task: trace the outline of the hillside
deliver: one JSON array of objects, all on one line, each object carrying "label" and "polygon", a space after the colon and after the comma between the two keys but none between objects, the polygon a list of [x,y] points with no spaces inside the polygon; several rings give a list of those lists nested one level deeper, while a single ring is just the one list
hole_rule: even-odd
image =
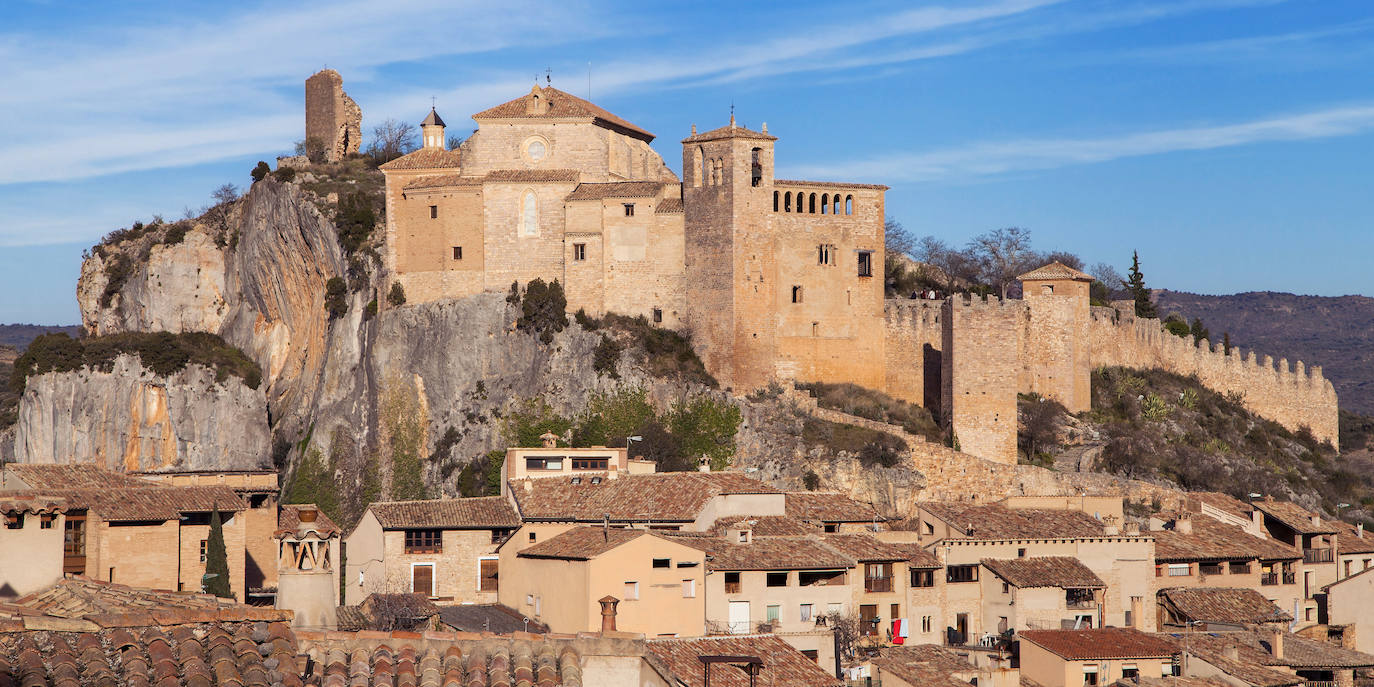
[{"label": "hillside", "polygon": [[8,346],[17,349],[21,352],[36,337],[44,334],[63,333],[73,337],[82,336],[83,328],[79,325],[62,326],[56,325],[8,324],[0,324],[0,347]]},{"label": "hillside", "polygon": [[1161,290],[1155,293],[1160,315],[1178,312],[1190,320],[1199,316],[1211,332],[1215,343],[1220,343],[1223,333],[1229,332],[1232,343],[1247,350],[1262,351],[1276,359],[1303,360],[1323,367],[1325,375],[1335,386],[1342,408],[1363,414],[1374,414],[1374,298],[1354,295],[1335,297],[1302,296],[1275,292],[1254,292],[1217,296]]}]

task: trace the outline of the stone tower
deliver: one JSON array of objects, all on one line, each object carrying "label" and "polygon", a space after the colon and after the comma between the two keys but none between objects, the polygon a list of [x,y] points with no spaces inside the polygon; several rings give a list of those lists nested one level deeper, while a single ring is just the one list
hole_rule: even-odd
[{"label": "stone tower", "polygon": [[773,376],[777,347],[775,319],[768,316],[770,306],[777,301],[773,241],[766,212],[771,203],[773,188],[773,153],[775,137],[737,125],[732,114],[729,125],[698,134],[693,126],[692,135],[683,140],[683,197],[688,321],[704,362],[723,385],[740,390],[765,385]]},{"label": "stone tower", "polygon": [[423,148],[443,150],[446,148],[445,131],[445,123],[433,107],[421,124]]},{"label": "stone tower", "polygon": [[1021,368],[1020,341],[1025,312],[1020,301],[985,300],[955,296],[946,300],[942,313],[942,368],[941,421],[953,431],[961,451],[995,462],[1015,465],[1017,458],[1017,387]]},{"label": "stone tower", "polygon": [[1091,317],[1089,291],[1093,277],[1056,261],[1025,274],[1019,278],[1023,284],[1023,301],[1027,310],[1023,340],[1022,370],[1019,390],[1032,392],[1059,401],[1072,413],[1082,412],[1091,409],[1091,341],[1089,327]]},{"label": "stone tower", "polygon": [[276,608],[294,611],[293,627],[297,629],[322,630],[333,630],[337,628],[337,613],[339,582],[337,565],[340,535],[332,526],[322,527],[318,525],[319,509],[313,505],[283,506],[284,511],[293,511],[298,524],[295,529],[282,529],[276,533],[278,548],[278,586],[275,603]]},{"label": "stone tower", "polygon": [[361,111],[357,104],[342,89],[342,77],[333,69],[325,69],[309,77],[305,83],[306,128],[305,137],[306,150],[312,161],[319,160],[335,162],[349,154],[358,152],[361,138]]}]

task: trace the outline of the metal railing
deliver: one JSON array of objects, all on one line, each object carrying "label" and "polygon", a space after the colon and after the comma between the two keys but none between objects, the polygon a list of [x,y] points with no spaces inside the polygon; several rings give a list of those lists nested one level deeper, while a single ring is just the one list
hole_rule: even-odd
[{"label": "metal railing", "polygon": [[1261,584],[1266,586],[1279,585],[1279,573],[1263,573],[1260,577]]},{"label": "metal railing", "polygon": [[1333,550],[1330,548],[1317,548],[1313,549],[1303,549],[1303,558],[1305,563],[1328,563],[1333,562],[1334,558]]},{"label": "metal railing", "polygon": [[1287,572],[1282,574],[1282,584],[1296,584],[1296,573],[1291,572]]},{"label": "metal railing", "polygon": [[1337,681],[1303,681],[1302,685],[1305,687],[1337,687]]}]

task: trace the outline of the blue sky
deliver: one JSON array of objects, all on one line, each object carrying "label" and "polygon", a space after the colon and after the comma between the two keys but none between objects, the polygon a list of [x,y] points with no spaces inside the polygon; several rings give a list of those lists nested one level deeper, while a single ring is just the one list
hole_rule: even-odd
[{"label": "blue sky", "polygon": [[853,1],[842,3],[465,3],[424,0],[198,4],[174,2],[81,3],[4,0],[0,8],[0,184],[0,322],[78,322],[74,293],[82,250],[110,230],[160,214],[172,219],[203,205],[221,182],[246,185],[253,162],[286,153],[303,134],[302,81],[324,65],[338,69],[364,114],[364,131],[386,118],[420,120],[434,97],[452,133],[475,127],[467,115],[522,94],[550,68],[554,86],[586,96],[590,63],[592,100],[658,135],[655,147],[676,171],[690,124],[706,129],[726,123],[732,102],[741,123],[777,134],[778,177],[887,183],[888,213],[914,232],[959,244],[986,230],[1012,225],[1030,228],[1037,249],[1066,249],[1124,269],[1137,248],[1150,285],[1207,293],[1272,290],[1321,295],[1374,294],[1374,172],[1374,4],[1365,0],[947,0],[943,3]]}]

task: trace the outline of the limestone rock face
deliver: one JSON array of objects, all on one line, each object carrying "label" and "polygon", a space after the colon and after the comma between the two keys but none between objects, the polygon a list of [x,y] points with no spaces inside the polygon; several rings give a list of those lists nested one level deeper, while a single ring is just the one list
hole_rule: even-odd
[{"label": "limestone rock face", "polygon": [[83,264],[77,287],[78,301],[86,327],[91,334],[100,335],[135,331],[218,332],[226,314],[224,254],[202,226],[187,232],[184,241],[175,245],[154,245],[145,264],[132,274],[106,308],[100,308],[100,298],[107,284],[106,260],[95,254]]},{"label": "limestone rock face", "polygon": [[144,368],[136,355],[119,355],[110,372],[85,370],[30,376],[21,404],[12,448],[17,463],[94,463],[111,469],[127,471],[170,471],[262,469],[271,463],[266,398],[261,390],[252,390],[233,376],[217,383],[214,370],[195,364],[164,378]]}]

